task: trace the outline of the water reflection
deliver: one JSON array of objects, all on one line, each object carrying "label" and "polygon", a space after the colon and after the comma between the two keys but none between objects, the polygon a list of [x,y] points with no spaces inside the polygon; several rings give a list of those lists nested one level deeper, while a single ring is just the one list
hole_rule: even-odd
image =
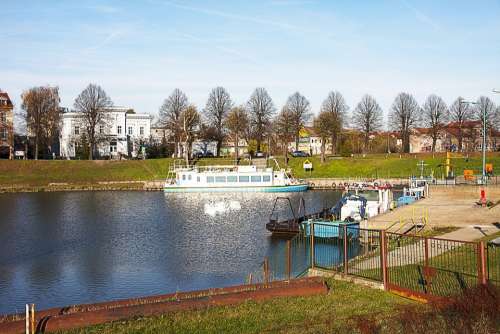
[{"label": "water reflection", "polygon": [[[34,302],[40,308],[92,302],[185,290],[197,289],[242,283],[248,273],[257,269],[263,258],[281,243],[271,237],[264,227],[277,194],[166,194],[158,192],[74,192],[67,193],[0,194],[0,314],[21,311],[25,303]],[[303,195],[310,211],[321,209],[325,205],[334,205],[340,194],[333,192],[308,192],[301,194],[289,194],[295,206]],[[280,207],[280,218],[289,214],[287,207]]]}]

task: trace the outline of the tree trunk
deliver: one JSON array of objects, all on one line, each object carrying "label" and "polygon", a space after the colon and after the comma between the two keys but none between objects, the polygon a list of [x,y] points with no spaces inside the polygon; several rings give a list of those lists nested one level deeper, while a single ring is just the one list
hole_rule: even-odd
[{"label": "tree trunk", "polygon": [[334,135],[332,135],[331,140],[331,154],[334,155],[336,154],[336,136]]},{"label": "tree trunk", "polygon": [[323,164],[325,161],[325,157],[326,139],[324,138],[322,139],[321,148],[321,163]]},{"label": "tree trunk", "polygon": [[261,142],[260,135],[256,140],[256,150],[259,151],[261,150]]},{"label": "tree trunk", "polygon": [[285,167],[288,167],[288,143],[285,143],[283,146],[284,150],[283,154],[284,152]]},{"label": "tree trunk", "polygon": [[89,160],[93,160],[93,157],[94,145],[92,141],[90,141],[89,154]]},{"label": "tree trunk", "polygon": [[460,152],[462,152],[463,144],[463,138],[462,127],[460,126],[458,130],[458,146],[457,150]]},{"label": "tree trunk", "polygon": [[432,140],[432,153],[436,152],[435,151],[437,139],[437,137],[433,137]]},{"label": "tree trunk", "polygon": [[369,149],[368,151],[369,139],[369,133],[365,133],[364,140],[364,153],[368,153]]},{"label": "tree trunk", "polygon": [[215,155],[217,157],[219,156],[222,144],[222,140],[217,140],[216,151],[217,151]]},{"label": "tree trunk", "polygon": [[296,135],[295,140],[295,150],[298,151],[299,145],[299,135]]},{"label": "tree trunk", "polygon": [[236,165],[238,164],[239,154],[239,149],[238,145],[239,139],[237,133],[235,136],[234,148],[235,146],[235,159]]},{"label": "tree trunk", "polygon": [[38,160],[39,145],[38,142],[38,135],[36,135],[35,138],[35,152],[34,159],[37,160]]}]

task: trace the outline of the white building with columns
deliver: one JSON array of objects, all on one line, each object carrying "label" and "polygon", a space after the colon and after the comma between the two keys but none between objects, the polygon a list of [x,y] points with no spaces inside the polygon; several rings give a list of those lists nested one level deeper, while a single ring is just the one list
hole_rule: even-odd
[{"label": "white building with columns", "polygon": [[[95,132],[98,139],[98,153],[99,157],[113,158],[126,157],[137,157],[141,152],[142,147],[149,142],[151,131],[151,124],[152,116],[144,113],[140,114],[129,108],[119,107],[113,107],[106,110],[104,120],[101,124],[97,125]],[[82,138],[85,134],[85,127],[82,114],[74,111],[67,111],[62,113],[61,117],[60,146],[60,154],[62,158],[75,158],[78,146],[82,143]]]}]

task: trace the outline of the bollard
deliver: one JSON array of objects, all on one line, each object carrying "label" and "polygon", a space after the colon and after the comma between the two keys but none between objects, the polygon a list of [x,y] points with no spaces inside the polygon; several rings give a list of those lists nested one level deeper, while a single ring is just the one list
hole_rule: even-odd
[{"label": "bollard", "polygon": [[30,334],[30,316],[29,312],[30,314],[29,304],[26,304],[25,321],[25,334]]},{"label": "bollard", "polygon": [[32,334],[35,334],[36,329],[35,326],[35,304],[31,304],[31,326]]}]

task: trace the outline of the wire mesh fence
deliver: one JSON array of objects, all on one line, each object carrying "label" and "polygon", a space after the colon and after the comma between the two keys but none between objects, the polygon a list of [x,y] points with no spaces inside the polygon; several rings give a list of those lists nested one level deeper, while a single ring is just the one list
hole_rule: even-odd
[{"label": "wire mesh fence", "polygon": [[500,246],[490,242],[486,246],[486,251],[488,280],[493,284],[500,286]]},{"label": "wire mesh fence", "polygon": [[310,268],[318,268],[381,282],[390,290],[395,290],[426,297],[446,297],[458,294],[479,284],[484,284],[488,281],[494,284],[500,284],[500,247],[492,243],[486,244],[482,242],[468,242],[386,232],[381,230],[365,229],[353,225],[343,224],[336,225],[318,222],[310,222],[301,225],[299,233],[276,249],[263,265],[262,275],[258,274],[254,276],[266,281],[292,279],[306,275]]}]

